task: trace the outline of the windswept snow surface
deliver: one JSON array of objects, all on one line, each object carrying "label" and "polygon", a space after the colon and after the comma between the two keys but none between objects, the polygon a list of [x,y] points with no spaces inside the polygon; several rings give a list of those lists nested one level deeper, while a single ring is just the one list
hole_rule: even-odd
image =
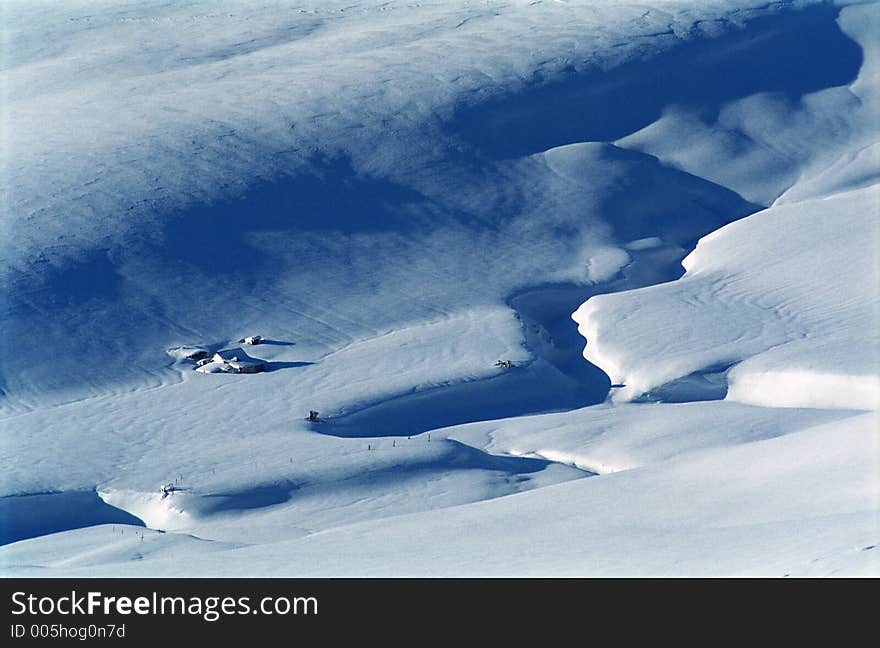
[{"label": "windswept snow surface", "polygon": [[627,385],[616,393],[620,396],[638,397],[690,375],[727,370],[728,399],[779,407],[833,407],[875,410],[880,404],[880,377],[877,373],[880,347],[876,326],[880,304],[875,260],[880,248],[880,184],[819,199],[779,204],[727,226],[702,239],[683,263],[687,273],[678,281],[628,292],[605,295],[587,301],[574,316],[588,341],[586,356],[607,371],[613,381]]},{"label": "windswept snow surface", "polygon": [[[880,575],[880,458],[877,411],[880,400],[880,138],[878,4],[715,0],[336,3],[195,2],[5,3],[2,7],[2,323],[0,373],[0,570],[8,576],[638,575]],[[252,350],[267,370],[253,375],[198,373],[184,350],[220,351],[255,333],[266,341]]]},{"label": "windswept snow surface", "polygon": [[[880,185],[873,181],[880,166],[876,141],[880,133],[877,62],[868,60],[848,88],[833,88],[804,97],[804,105],[828,104],[839,109],[819,120],[807,140],[811,146],[833,144],[815,157],[826,161],[824,167],[804,156],[799,112],[793,119],[795,125],[765,131],[768,147],[788,129],[802,166],[810,168],[792,188],[779,184],[774,192],[783,194],[769,208],[704,236],[682,263],[687,273],[676,282],[590,299],[573,315],[588,343],[584,356],[602,367],[615,383],[626,384],[614,395],[622,400],[683,391],[693,396],[693,376],[726,374],[727,399],[768,406],[873,409],[880,407],[880,338],[877,328],[880,300],[878,253],[880,246]],[[838,22],[861,43],[877,25],[876,6],[845,8]],[[686,167],[703,163],[698,155],[683,150],[669,158]],[[758,126],[769,119],[763,109],[748,113]],[[628,139],[639,142],[641,133]]]}]

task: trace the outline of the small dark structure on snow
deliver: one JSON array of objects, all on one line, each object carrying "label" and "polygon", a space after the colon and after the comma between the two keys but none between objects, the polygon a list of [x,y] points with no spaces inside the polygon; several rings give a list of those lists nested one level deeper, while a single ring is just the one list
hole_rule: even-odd
[{"label": "small dark structure on snow", "polygon": [[311,422],[317,421],[319,416],[319,412],[318,411],[310,410],[308,415],[307,420]]}]

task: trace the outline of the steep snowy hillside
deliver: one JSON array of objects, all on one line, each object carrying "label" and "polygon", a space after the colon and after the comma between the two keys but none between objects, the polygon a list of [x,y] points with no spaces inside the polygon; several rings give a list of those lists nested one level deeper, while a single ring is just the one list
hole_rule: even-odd
[{"label": "steep snowy hillside", "polygon": [[876,186],[817,199],[778,205],[714,232],[700,241],[695,251],[683,261],[687,274],[677,282],[590,299],[574,315],[589,342],[585,355],[608,372],[613,381],[627,385],[615,395],[635,397],[652,392],[699,400],[701,388],[714,396],[719,388],[705,376],[729,372],[729,399],[773,406],[877,409],[880,395],[880,342],[874,330],[880,305],[875,262],[880,243],[880,223],[877,218],[880,195]]},{"label": "steep snowy hillside", "polygon": [[[611,278],[628,260],[616,244],[659,235],[668,246],[692,240],[759,207],[728,189],[659,162],[656,157],[601,144],[586,149],[583,161],[543,151],[578,141],[608,142],[648,125],[678,103],[708,110],[767,92],[799,101],[805,94],[851,82],[859,71],[860,48],[839,29],[831,6],[789,12],[733,10],[726,3],[660,4],[655,9],[604,2],[573,8],[556,3],[385,5],[320,3],[305,8],[228,5],[120,6],[10,6],[6,52],[7,211],[3,252],[7,302],[3,389],[10,404],[21,408],[169,381],[162,349],[182,343],[213,343],[257,330],[300,345],[309,358],[411,322],[503,299],[522,286],[551,281],[583,282]],[[39,350],[8,342],[40,330]],[[802,159],[776,165],[796,172]]]},{"label": "steep snowy hillside", "polygon": [[[2,9],[3,216],[0,240],[3,298],[0,374],[0,570],[11,575],[811,575],[880,573],[880,470],[876,410],[880,401],[880,293],[878,4],[730,0],[318,3],[225,2],[7,3]],[[215,359],[221,373],[195,372],[201,354]]]},{"label": "steep snowy hillside", "polygon": [[[786,127],[772,110],[768,119],[760,101],[746,113],[736,109],[777,151],[781,146],[797,151],[796,160],[805,160],[804,148],[829,143],[834,155],[822,150],[818,163],[784,194],[770,208],[705,236],[683,262],[687,274],[676,282],[590,299],[573,315],[589,342],[584,355],[607,371],[614,382],[625,384],[614,397],[628,399],[654,395],[692,400],[727,393],[727,399],[772,406],[876,409],[880,404],[880,339],[876,327],[880,310],[877,251],[880,247],[880,195],[877,183],[880,164],[876,143],[880,135],[877,63],[869,60],[849,88],[834,88],[812,94],[802,101],[805,106],[827,105],[837,110],[817,116],[814,109],[795,110],[794,125]],[[841,26],[860,42],[868,42],[878,22],[873,8],[851,7],[841,13]],[[674,152],[671,159],[686,166],[699,163],[697,154]],[[800,120],[813,127],[807,139]],[[640,142],[641,133],[628,139]]]}]

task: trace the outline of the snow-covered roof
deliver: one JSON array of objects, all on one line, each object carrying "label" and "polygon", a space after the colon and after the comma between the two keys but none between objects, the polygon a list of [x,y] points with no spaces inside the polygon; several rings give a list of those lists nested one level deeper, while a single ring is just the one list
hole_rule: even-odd
[{"label": "snow-covered roof", "polygon": [[234,348],[219,351],[215,353],[213,357],[214,361],[223,362],[227,363],[231,366],[238,368],[248,366],[260,365],[265,364],[263,360],[257,359],[250,356],[240,348]]},{"label": "snow-covered roof", "polygon": [[214,361],[200,366],[196,368],[196,371],[204,373],[218,373],[229,372],[231,366],[221,361]]},{"label": "snow-covered roof", "polygon": [[224,361],[228,362],[236,359],[240,361],[254,360],[241,348],[233,348],[224,350],[217,351],[214,355],[215,358],[218,357]]}]

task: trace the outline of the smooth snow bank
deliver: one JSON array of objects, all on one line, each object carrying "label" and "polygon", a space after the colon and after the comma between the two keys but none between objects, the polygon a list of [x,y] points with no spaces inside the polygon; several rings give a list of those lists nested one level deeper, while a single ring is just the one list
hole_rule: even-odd
[{"label": "smooth snow bank", "polygon": [[728,373],[728,400],[773,407],[830,407],[848,409],[880,409],[880,357],[876,340],[871,341],[871,336],[876,336],[875,328],[868,324],[861,331],[861,337],[856,333],[850,338],[842,336],[823,340],[803,339],[778,347],[740,363]]},{"label": "smooth snow bank", "polygon": [[729,373],[731,399],[768,405],[873,409],[877,405],[877,377],[880,341],[876,327],[880,289],[876,252],[880,245],[880,228],[876,218],[880,187],[875,186],[825,198],[776,206],[725,227],[703,238],[683,263],[687,271],[681,280],[634,291],[594,297],[581,306],[573,316],[586,340],[585,357],[605,370],[614,382],[627,385],[615,395],[622,399],[634,399],[672,381],[700,372],[722,371],[733,364],[744,363]]},{"label": "smooth snow bank", "polygon": [[[127,526],[119,524],[102,524],[73,532],[48,535],[3,547],[4,572],[10,576],[45,576],[49,573],[58,573],[75,567],[80,568],[111,564],[142,562],[151,563],[156,557],[166,553],[173,554],[177,560],[186,561],[190,556],[233,548],[235,544],[206,540],[185,534],[167,533],[147,528]],[[29,563],[36,549],[41,556],[39,569],[35,569],[35,563]]]},{"label": "smooth snow bank", "polygon": [[773,407],[834,407],[854,409],[880,409],[880,376],[839,375],[791,371],[770,371],[758,373],[750,373],[738,368],[732,372],[727,399]]},{"label": "smooth snow bank", "polygon": [[[272,543],[347,524],[500,497],[569,480],[590,477],[588,472],[536,458],[497,456],[441,436],[394,439],[335,439],[307,433],[286,433],[271,441],[264,435],[253,444],[251,455],[260,457],[243,462],[233,457],[225,466],[203,451],[200,466],[190,460],[173,493],[163,497],[157,486],[147,483],[152,460],[102,485],[97,503],[119,514],[116,518],[95,514],[72,526],[56,509],[31,509],[30,516],[50,532],[113,521],[123,525],[146,524],[149,528],[227,542]],[[25,528],[12,539],[30,542],[38,533],[28,536]],[[238,451],[246,452],[241,442]]]},{"label": "smooth snow bank", "polygon": [[454,438],[497,454],[541,457],[601,474],[617,472],[654,464],[708,449],[734,446],[784,435],[853,415],[850,411],[803,409],[788,411],[720,401],[692,403],[664,404],[606,404],[564,412],[475,423],[443,431]]},{"label": "smooth snow bank", "polygon": [[770,208],[704,236],[682,264],[687,272],[680,280],[639,290],[591,298],[573,316],[587,341],[584,356],[605,370],[615,383],[626,385],[612,394],[616,400],[723,398],[765,406],[875,409],[880,402],[880,263],[877,252],[880,247],[880,184],[880,134],[876,32],[880,11],[876,5],[844,7],[837,20],[842,30],[862,47],[862,64],[857,75],[846,84],[806,94],[796,104],[784,93],[758,93],[722,105],[712,125],[699,110],[673,105],[662,118],[641,131],[618,141],[617,145],[655,154],[659,159],[727,186],[754,200],[774,203]]},{"label": "smooth snow bank", "polygon": [[[84,567],[73,562],[52,570],[52,574],[149,576],[154,575],[333,576],[626,576],[832,576],[880,574],[878,492],[880,481],[877,414],[868,413],[771,439],[729,447],[713,448],[652,466],[554,485],[517,495],[435,511],[362,522],[287,541],[182,557],[171,548],[156,560],[120,562]],[[11,573],[32,575],[48,573],[39,565],[57,565],[84,532],[72,532],[0,549],[0,560]]]}]

